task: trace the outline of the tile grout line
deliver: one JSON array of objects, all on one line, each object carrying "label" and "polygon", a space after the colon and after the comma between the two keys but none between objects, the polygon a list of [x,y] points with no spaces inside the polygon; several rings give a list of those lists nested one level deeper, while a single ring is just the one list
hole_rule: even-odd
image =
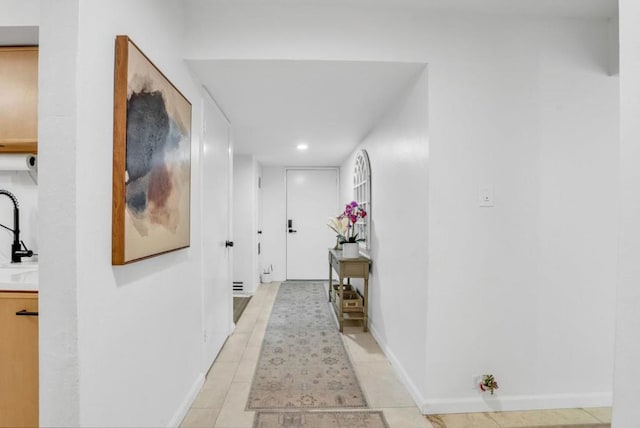
[{"label": "tile grout line", "polygon": [[223,408],[229,397],[230,392],[234,383],[241,383],[239,382],[234,382],[236,377],[244,356],[248,347],[249,341],[251,337],[258,327],[257,328],[259,313],[253,322],[253,325],[249,334],[249,339],[245,345],[241,356],[228,387],[227,387],[221,407],[216,417],[214,422],[213,427],[215,427],[217,423]]},{"label": "tile grout line", "polygon": [[509,428],[507,427],[503,427],[497,420],[492,417],[491,413],[487,412],[480,413],[485,415],[491,420],[495,423],[496,427],[503,428]]},{"label": "tile grout line", "polygon": [[[611,422],[607,420],[603,420],[595,414],[591,412],[589,408],[571,408],[567,409],[551,409],[529,410],[516,411],[496,412],[476,412],[466,414],[471,417],[478,417],[483,416],[491,421],[496,426],[493,428],[542,428],[561,427],[565,428],[589,426],[603,424],[610,424]],[[562,421],[558,420],[544,423],[534,421],[528,422],[525,420],[517,421],[515,426],[510,422],[500,423],[493,415],[500,413],[523,413],[540,414],[546,410],[572,410],[586,415],[593,420],[587,421],[566,420]],[[436,414],[434,415],[425,415],[426,419],[436,428],[447,428],[448,426],[442,417],[447,415]]]},{"label": "tile grout line", "polygon": [[[347,358],[350,360],[352,369],[354,373],[356,379],[360,386],[360,390],[364,396],[365,401],[367,404],[367,410],[375,410],[370,405],[371,401],[371,397],[369,396],[369,392],[365,389],[364,385],[361,381],[360,377],[356,368],[356,363],[353,357],[351,350],[345,342],[345,335],[342,333],[340,333],[340,337],[342,345],[345,350],[347,354]],[[335,315],[331,307],[331,313]],[[383,413],[384,416],[384,412],[381,410]]]},{"label": "tile grout line", "polygon": [[246,353],[248,347],[249,341],[251,337],[258,327],[257,326],[259,314],[258,315],[253,322],[253,327],[249,334],[249,338],[245,344],[239,361],[231,381],[225,393],[224,399],[222,402],[222,406],[216,417],[213,427],[215,427],[222,412],[222,410],[227,402],[229,398],[229,394],[231,390],[234,383],[241,383],[234,380],[236,377],[244,356]]},{"label": "tile grout line", "polygon": [[611,424],[611,421],[604,421],[601,419],[596,415],[590,412],[588,408],[584,408],[581,410],[584,410],[586,412],[595,419],[599,421],[601,423],[607,423]]},{"label": "tile grout line", "polygon": [[[231,390],[231,386],[234,382],[234,378],[235,378],[240,367],[241,360],[236,365],[232,378],[231,376],[231,381],[226,389],[224,393],[224,397],[222,401],[219,409],[214,409],[218,411],[217,412],[211,428],[215,428],[216,425],[221,413],[224,406],[228,398],[229,394]],[[246,345],[245,343],[245,350],[243,350],[243,355],[248,343],[248,340]],[[255,321],[254,325],[251,331],[255,330]],[[215,360],[210,369],[210,372],[215,362]],[[224,348],[224,343],[221,349]],[[205,377],[205,382],[207,380]]]}]

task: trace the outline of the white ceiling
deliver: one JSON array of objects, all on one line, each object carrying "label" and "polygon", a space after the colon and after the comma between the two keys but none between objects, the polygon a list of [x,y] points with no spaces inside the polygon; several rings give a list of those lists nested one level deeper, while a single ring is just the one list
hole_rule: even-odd
[{"label": "white ceiling", "polygon": [[616,17],[618,12],[618,0],[182,0],[193,4],[204,3],[232,3],[281,5],[296,4],[347,5],[365,6],[412,7],[468,14],[497,15],[550,16],[563,17],[580,17],[609,18]]},{"label": "white ceiling", "polygon": [[[423,68],[423,64],[343,61],[241,60],[188,60],[189,64],[233,124],[236,154],[253,154],[259,162],[267,165],[314,166],[338,166],[372,127],[376,121]],[[547,16],[591,18],[608,18],[617,16],[617,0],[217,0],[202,2],[192,0],[188,2],[198,8],[205,4],[226,3],[264,4],[285,6],[302,3],[327,5],[338,4],[350,4],[365,7],[412,7],[448,13],[464,14]],[[301,153],[294,148],[301,141],[309,144],[309,150]]]},{"label": "white ceiling", "polygon": [[569,17],[580,17],[609,18],[617,16],[618,0],[378,0],[384,2],[404,2],[423,7],[463,13],[473,13],[505,15],[546,16]]},{"label": "white ceiling", "polygon": [[[310,166],[336,166],[341,164],[381,116],[423,70],[424,64],[345,61],[238,60],[190,60],[188,63],[232,123],[236,154],[252,154],[260,162],[267,165]],[[310,148],[304,152],[297,151],[296,144],[306,142]]]}]

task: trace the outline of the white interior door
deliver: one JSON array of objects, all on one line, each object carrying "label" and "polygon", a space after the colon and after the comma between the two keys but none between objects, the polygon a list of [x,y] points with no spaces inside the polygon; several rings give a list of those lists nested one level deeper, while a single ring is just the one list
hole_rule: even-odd
[{"label": "white interior door", "polygon": [[210,367],[232,329],[233,317],[233,304],[231,271],[232,265],[231,247],[226,247],[226,241],[231,241],[232,203],[231,199],[232,173],[232,143],[230,125],[223,114],[211,100],[206,99],[203,106],[204,112],[202,164],[202,188],[203,280],[202,310],[203,314],[203,362],[205,371]]},{"label": "white interior door", "polygon": [[256,222],[257,226],[257,254],[258,252],[257,270],[255,273],[258,279],[256,283],[260,283],[260,274],[265,267],[262,253],[263,251],[262,247],[263,243],[263,203],[262,182],[261,171],[258,175],[257,203],[257,210],[256,214],[257,216]]},{"label": "white interior door", "polygon": [[329,218],[336,215],[338,211],[338,169],[288,169],[286,173],[287,247],[287,279],[328,279],[327,249],[335,245],[336,240],[335,233],[326,226]]}]

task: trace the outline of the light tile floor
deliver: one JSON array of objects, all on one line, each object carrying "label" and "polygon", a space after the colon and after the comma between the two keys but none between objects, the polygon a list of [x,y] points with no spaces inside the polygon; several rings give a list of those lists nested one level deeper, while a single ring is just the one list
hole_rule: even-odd
[{"label": "light tile floor", "polygon": [[438,415],[428,416],[435,428],[505,428],[528,427],[549,427],[568,426],[580,424],[585,425],[607,423],[611,424],[611,407],[604,408],[568,409],[529,411],[460,414]]},{"label": "light tile floor", "polygon": [[[610,422],[611,413],[609,408],[555,410],[549,411],[486,413],[430,416],[432,423],[420,413],[409,394],[397,378],[384,354],[370,333],[363,333],[360,326],[345,326],[343,340],[371,409],[383,411],[390,428],[495,428],[554,425],[572,423],[587,423]],[[253,375],[258,358],[268,319],[279,287],[279,283],[261,284],[214,363],[199,394],[182,423],[182,428],[249,428],[253,426],[254,412],[245,410]]]}]

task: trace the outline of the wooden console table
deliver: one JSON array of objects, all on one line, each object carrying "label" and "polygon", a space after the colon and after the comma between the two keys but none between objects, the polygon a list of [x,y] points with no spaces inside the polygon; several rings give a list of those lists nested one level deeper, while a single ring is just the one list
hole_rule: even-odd
[{"label": "wooden console table", "polygon": [[[343,258],[341,250],[329,249],[329,302],[332,302],[333,274],[334,269],[338,275],[339,284],[337,292],[337,297],[332,305],[336,313],[339,324],[339,331],[342,332],[345,319],[353,319],[362,320],[363,326],[363,331],[368,331],[368,283],[371,260],[367,257],[361,256],[357,258]],[[349,285],[351,278],[362,278],[364,282],[362,309],[357,311],[344,312],[344,303],[344,280],[346,277]],[[339,298],[340,304],[336,304]]]}]

